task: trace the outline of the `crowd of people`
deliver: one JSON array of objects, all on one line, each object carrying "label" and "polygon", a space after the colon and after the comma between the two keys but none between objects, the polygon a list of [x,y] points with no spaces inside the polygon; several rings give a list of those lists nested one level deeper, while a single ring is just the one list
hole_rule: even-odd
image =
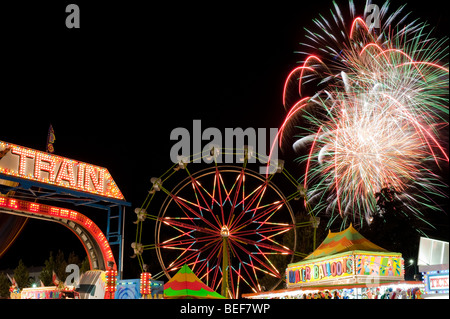
[{"label": "crowd of people", "polygon": [[413,287],[404,289],[400,288],[385,287],[370,288],[367,287],[363,288],[339,289],[327,290],[301,291],[296,294],[287,294],[274,297],[276,299],[422,299],[423,289],[417,287]]}]

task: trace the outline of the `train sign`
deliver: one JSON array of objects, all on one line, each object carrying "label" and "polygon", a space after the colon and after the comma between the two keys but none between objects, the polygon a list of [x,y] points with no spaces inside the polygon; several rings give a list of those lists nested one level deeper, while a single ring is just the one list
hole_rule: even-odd
[{"label": "train sign", "polygon": [[7,175],[61,187],[67,188],[92,194],[122,200],[124,200],[124,197],[106,168],[101,167],[48,153],[0,141],[0,179],[3,175]]}]

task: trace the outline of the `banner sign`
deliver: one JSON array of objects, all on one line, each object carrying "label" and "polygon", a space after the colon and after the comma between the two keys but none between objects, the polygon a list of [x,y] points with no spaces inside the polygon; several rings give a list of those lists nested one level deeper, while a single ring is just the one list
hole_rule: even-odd
[{"label": "banner sign", "polygon": [[61,293],[60,288],[59,290],[56,286],[54,287],[48,287],[28,288],[24,288],[21,293],[21,299],[61,299],[62,294]]},{"label": "banner sign", "polygon": [[430,276],[429,280],[429,284],[430,290],[447,290],[449,289],[449,285],[448,281],[449,277],[448,275],[444,276]]},{"label": "banner sign", "polygon": [[423,281],[425,285],[425,290],[427,294],[434,293],[441,293],[448,294],[449,290],[449,270],[442,270],[440,271],[431,271],[423,273]]},{"label": "banner sign", "polygon": [[332,278],[336,279],[353,275],[353,258],[352,254],[347,256],[341,257],[324,261],[311,263],[296,267],[295,266],[287,269],[288,280],[287,282],[288,286],[294,284],[316,282]]},{"label": "banner sign", "polygon": [[106,168],[101,167],[77,161],[63,157],[12,144],[0,141],[0,179],[2,174],[62,187],[97,195],[122,200],[124,200],[124,197]]},{"label": "banner sign", "polygon": [[404,263],[403,258],[395,256],[368,255],[359,254],[355,256],[355,274],[359,275],[378,276],[382,278],[385,277],[402,277],[404,273]]},{"label": "banner sign", "polygon": [[401,254],[395,255],[387,255],[367,252],[367,254],[352,252],[346,254],[341,254],[335,257],[331,256],[327,259],[322,258],[318,261],[311,260],[294,264],[290,264],[286,270],[286,279],[287,287],[296,287],[304,285],[316,285],[334,283],[351,278],[367,278],[383,280],[402,280],[404,276],[404,263]]}]

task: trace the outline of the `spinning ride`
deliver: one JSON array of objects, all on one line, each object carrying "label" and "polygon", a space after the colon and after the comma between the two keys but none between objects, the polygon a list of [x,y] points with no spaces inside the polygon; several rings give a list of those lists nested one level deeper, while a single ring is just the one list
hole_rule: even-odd
[{"label": "spinning ride", "polygon": [[[213,149],[213,153],[201,159],[212,164],[208,167],[194,172],[190,170],[203,165],[190,165],[194,160],[182,159],[159,178],[152,178],[153,186],[141,207],[135,210],[138,217],[136,239],[132,246],[141,266],[144,266],[143,251],[149,249],[155,249],[162,271],[153,277],[166,275],[169,279],[186,263],[200,279],[210,287],[229,298],[237,298],[241,292],[256,292],[275,289],[284,278],[284,270],[287,264],[293,261],[296,251],[297,233],[294,213],[289,201],[300,198],[298,184],[279,162],[271,165],[274,174],[262,175],[248,168],[249,164],[257,159],[264,162],[260,155],[251,153],[246,148],[239,150],[223,151],[224,156],[232,154],[243,164],[239,166],[220,164],[221,151]],[[156,220],[154,232],[154,244],[142,244],[149,220]],[[274,181],[284,176],[288,182],[283,184],[291,187],[292,194],[286,197]],[[176,172],[187,176],[172,188],[169,183]],[[157,215],[150,214],[159,208],[155,203],[156,194],[165,195]]]}]

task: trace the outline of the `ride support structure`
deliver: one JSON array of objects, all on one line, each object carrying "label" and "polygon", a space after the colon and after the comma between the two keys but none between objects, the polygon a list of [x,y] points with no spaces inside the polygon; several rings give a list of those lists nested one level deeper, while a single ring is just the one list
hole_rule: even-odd
[{"label": "ride support structure", "polygon": [[[98,246],[103,255],[102,247],[107,244],[111,253],[114,251],[117,264],[118,277],[121,278],[123,270],[123,252],[125,207],[129,207],[132,203],[127,202],[107,169],[102,167],[17,145],[0,141],[0,194],[0,198],[5,205],[0,208],[0,213],[3,213],[59,222],[70,228],[80,239],[85,247],[91,245]],[[88,218],[79,212],[84,207],[99,209],[106,211],[107,219],[106,232],[104,233]],[[98,261],[97,266],[93,260],[91,268],[106,270],[107,262],[112,260],[107,256],[101,258],[92,256],[87,248],[88,257]],[[64,207],[44,205],[43,202],[65,206],[74,206],[77,211]],[[83,239],[81,233],[92,240],[89,243]],[[95,234],[90,234],[93,229],[97,230]],[[60,215],[51,215],[56,212]],[[17,207],[13,204],[16,200]],[[90,230],[89,223],[92,225]]]}]

